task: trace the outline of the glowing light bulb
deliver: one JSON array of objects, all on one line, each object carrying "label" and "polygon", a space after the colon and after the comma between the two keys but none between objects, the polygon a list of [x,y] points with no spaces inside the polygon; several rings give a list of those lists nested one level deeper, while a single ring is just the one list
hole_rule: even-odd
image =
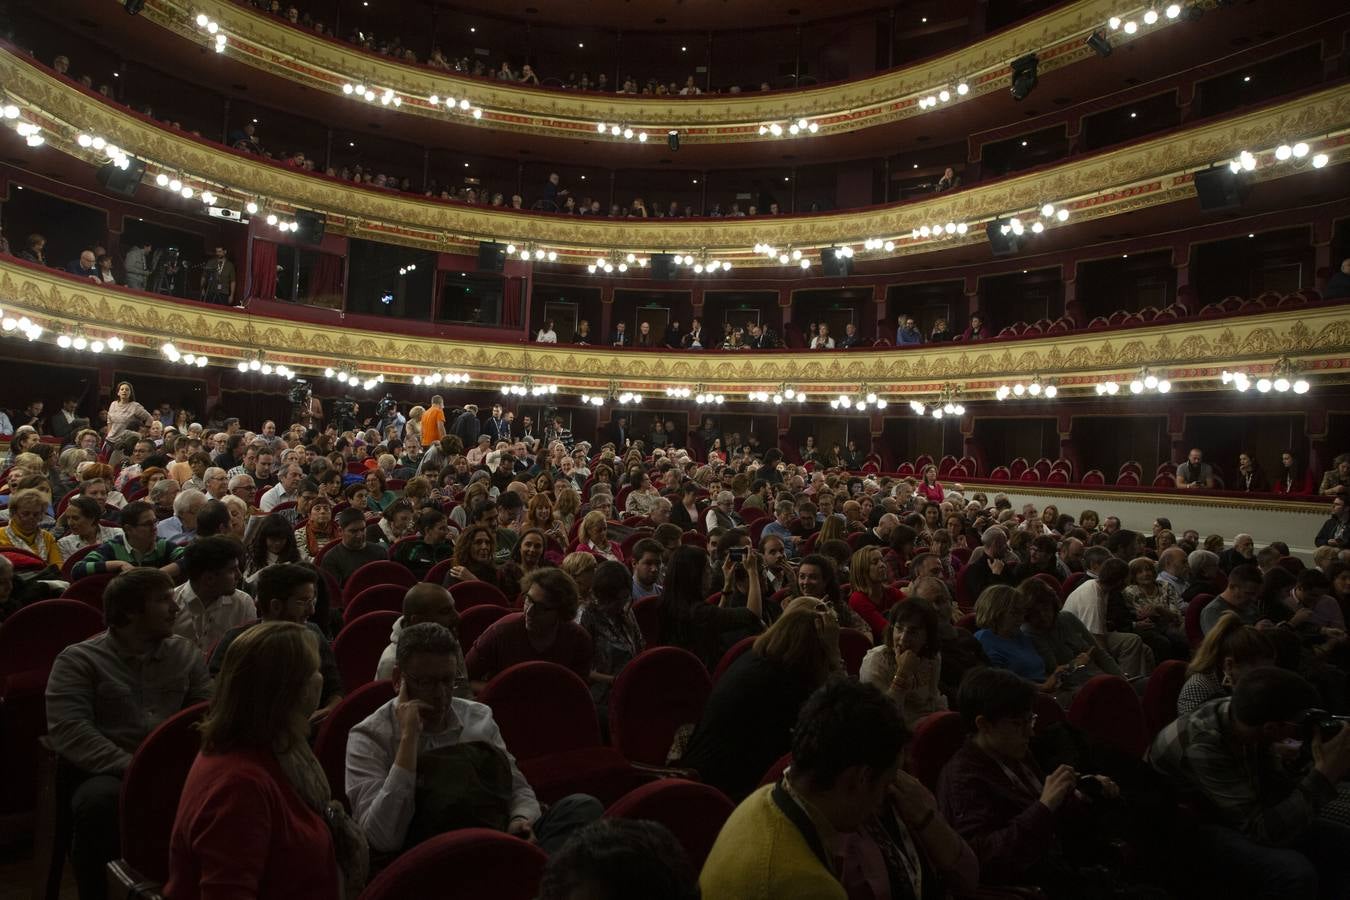
[{"label": "glowing light bulb", "polygon": [[1318,153],[1312,157],[1312,164],[1314,168],[1319,169],[1323,168],[1329,163],[1329,158],[1327,154],[1323,153]]},{"label": "glowing light bulb", "polygon": [[1061,222],[1067,221],[1070,215],[1069,210],[1065,208],[1062,208],[1056,211],[1055,218]]},{"label": "glowing light bulb", "polygon": [[1137,32],[1138,28],[1137,23],[1131,20],[1124,24],[1124,31],[1128,34],[1133,34]]},{"label": "glowing light bulb", "polygon": [[1293,146],[1292,151],[1293,156],[1298,159],[1304,158],[1309,153],[1309,147],[1307,143],[1303,142],[1298,142]]},{"label": "glowing light bulb", "polygon": [[1181,9],[1179,4],[1174,3],[1167,6],[1165,14],[1168,19],[1175,19],[1180,15]]},{"label": "glowing light bulb", "polygon": [[1284,161],[1289,159],[1292,155],[1292,149],[1288,144],[1283,144],[1276,148],[1275,155],[1277,160]]},{"label": "glowing light bulb", "polygon": [[1158,13],[1154,10],[1151,9],[1146,11],[1143,17],[1145,24],[1152,25],[1158,21]]},{"label": "glowing light bulb", "polygon": [[1108,22],[1109,26],[1113,31],[1119,28],[1121,24],[1121,19],[1116,16],[1111,16]]}]

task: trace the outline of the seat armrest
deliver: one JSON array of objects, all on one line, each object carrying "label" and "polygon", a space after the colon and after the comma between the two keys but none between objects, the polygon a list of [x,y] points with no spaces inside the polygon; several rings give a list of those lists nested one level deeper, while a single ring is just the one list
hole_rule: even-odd
[{"label": "seat armrest", "polygon": [[119,859],[108,862],[107,869],[109,896],[110,900],[164,900],[160,884],[146,879],[124,860]]}]

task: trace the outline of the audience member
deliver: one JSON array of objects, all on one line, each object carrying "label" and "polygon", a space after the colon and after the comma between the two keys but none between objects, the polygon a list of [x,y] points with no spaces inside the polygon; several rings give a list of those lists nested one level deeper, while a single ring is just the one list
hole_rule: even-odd
[{"label": "audience member", "polygon": [[590,681],[593,650],[591,638],[585,629],[575,621],[579,604],[576,584],[566,572],[556,568],[539,568],[528,574],[522,583],[524,612],[507,615],[493,623],[474,643],[466,658],[467,673],[473,683],[484,684],[513,664],[534,660],[553,662],[571,670],[585,682]]}]

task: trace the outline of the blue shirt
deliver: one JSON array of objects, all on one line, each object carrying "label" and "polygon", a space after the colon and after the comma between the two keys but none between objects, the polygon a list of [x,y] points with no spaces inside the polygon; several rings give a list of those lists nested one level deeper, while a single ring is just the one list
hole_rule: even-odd
[{"label": "blue shirt", "polygon": [[764,537],[776,537],[783,541],[785,553],[790,557],[796,556],[796,539],[792,534],[789,528],[781,524],[775,519],[763,528],[761,532],[761,543]]},{"label": "blue shirt", "polygon": [[1043,682],[1046,678],[1045,662],[1036,649],[1034,644],[1028,636],[1022,633],[1013,638],[1005,638],[988,629],[981,629],[973,635],[980,643],[991,663],[995,667],[1008,669],[1020,677],[1035,682]]},{"label": "blue shirt", "polygon": [[916,329],[907,329],[902,327],[897,330],[896,342],[898,345],[921,344],[923,341],[922,333]]}]

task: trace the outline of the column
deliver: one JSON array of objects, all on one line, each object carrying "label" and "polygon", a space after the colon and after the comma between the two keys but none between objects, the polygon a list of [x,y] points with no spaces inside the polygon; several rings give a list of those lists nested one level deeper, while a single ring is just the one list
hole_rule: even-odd
[{"label": "column", "polygon": [[613,283],[602,285],[601,292],[601,318],[599,332],[594,343],[603,346],[608,346],[612,331],[614,288]]},{"label": "column", "polygon": [[[873,307],[874,313],[871,325],[872,333],[870,339],[874,340],[887,337],[887,306],[886,287],[884,283],[879,282],[873,285]],[[859,323],[859,334],[867,338],[868,332],[863,329],[864,323]]]}]

